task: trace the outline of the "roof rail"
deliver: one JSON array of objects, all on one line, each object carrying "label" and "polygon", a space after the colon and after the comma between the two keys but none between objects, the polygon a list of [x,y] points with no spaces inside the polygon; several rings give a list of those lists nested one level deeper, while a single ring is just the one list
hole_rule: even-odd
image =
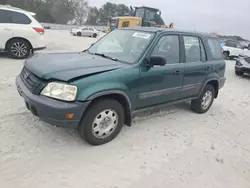
[{"label": "roof rail", "polygon": [[32,15],[36,15],[36,14],[30,11],[25,10],[17,7],[13,7],[13,6],[6,4],[8,5],[0,5],[0,9],[1,7],[5,8],[8,8],[14,10],[22,11],[27,13],[31,13]]}]

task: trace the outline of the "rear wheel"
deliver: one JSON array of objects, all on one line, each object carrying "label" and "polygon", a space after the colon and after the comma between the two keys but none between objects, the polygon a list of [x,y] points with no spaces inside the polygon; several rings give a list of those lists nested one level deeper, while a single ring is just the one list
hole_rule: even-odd
[{"label": "rear wheel", "polygon": [[7,44],[7,50],[6,48],[9,57],[16,59],[23,59],[27,58],[30,54],[31,50],[30,44],[26,41],[22,39],[14,39],[10,41]]},{"label": "rear wheel", "polygon": [[81,36],[81,32],[77,32],[77,36]]},{"label": "rear wheel", "polygon": [[95,32],[93,35],[93,38],[96,38],[97,36],[97,34]]},{"label": "rear wheel", "polygon": [[203,90],[201,96],[197,99],[191,101],[191,109],[195,112],[201,114],[207,112],[210,108],[214,100],[215,94],[215,90],[213,86],[209,84],[207,84]]},{"label": "rear wheel", "polygon": [[101,145],[109,142],[113,140],[120,132],[123,126],[124,122],[124,110],[121,104],[115,100],[109,99],[104,99],[96,101],[95,101],[86,112],[78,128],[79,134],[84,138],[86,142],[92,145]]}]

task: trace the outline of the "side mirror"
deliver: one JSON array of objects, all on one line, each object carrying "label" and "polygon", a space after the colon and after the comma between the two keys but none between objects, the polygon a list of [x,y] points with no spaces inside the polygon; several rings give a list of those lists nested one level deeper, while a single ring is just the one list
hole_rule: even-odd
[{"label": "side mirror", "polygon": [[166,64],[166,58],[162,56],[151,56],[149,60],[149,65],[152,67],[156,65],[163,66],[167,65]]}]

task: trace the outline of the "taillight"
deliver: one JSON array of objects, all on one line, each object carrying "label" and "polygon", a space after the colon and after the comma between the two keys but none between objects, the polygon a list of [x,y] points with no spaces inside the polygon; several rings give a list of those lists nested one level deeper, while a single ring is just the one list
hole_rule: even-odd
[{"label": "taillight", "polygon": [[44,28],[33,27],[33,29],[37,32],[42,35],[42,33],[43,35],[45,31]]}]

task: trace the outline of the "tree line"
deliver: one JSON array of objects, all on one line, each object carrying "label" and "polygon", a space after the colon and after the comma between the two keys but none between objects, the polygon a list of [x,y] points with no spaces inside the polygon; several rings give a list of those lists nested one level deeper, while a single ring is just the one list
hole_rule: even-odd
[{"label": "tree line", "polygon": [[34,12],[36,13],[36,17],[38,21],[47,23],[68,24],[68,23],[73,24],[78,24],[83,25],[81,24],[98,25],[106,25],[108,20],[114,16],[118,16],[131,15],[133,11],[134,11],[132,7],[129,7],[123,4],[117,4],[108,2],[103,5],[99,8],[95,7],[89,5],[87,0],[0,0],[1,4],[6,4],[23,9]]}]

